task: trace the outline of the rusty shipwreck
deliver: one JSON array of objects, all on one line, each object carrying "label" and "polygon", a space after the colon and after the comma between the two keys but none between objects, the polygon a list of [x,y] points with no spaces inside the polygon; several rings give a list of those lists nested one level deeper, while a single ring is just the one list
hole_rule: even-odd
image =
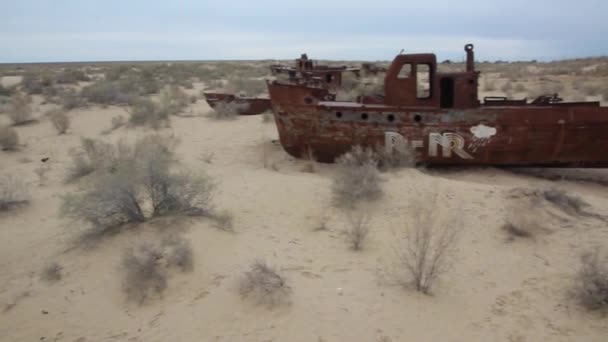
[{"label": "rusty shipwreck", "polygon": [[355,145],[384,148],[389,152],[398,151],[401,147],[414,150],[417,163],[433,165],[520,165],[598,167],[608,167],[608,107],[601,107],[599,102],[564,102],[555,94],[540,97],[532,101],[492,97],[478,101],[478,84],[479,72],[475,70],[473,46],[469,43],[466,47],[466,70],[462,72],[437,73],[436,55],[432,54],[401,54],[396,56],[387,70],[384,82],[385,94],[379,97],[363,97],[354,102],[327,101],[323,99],[328,90],[313,87],[275,82],[268,85],[281,144],[288,153],[296,157],[306,157],[310,151],[320,162],[333,162],[335,158],[350,150]]},{"label": "rusty shipwreck", "polygon": [[[276,76],[283,75],[287,76],[285,81],[290,84],[301,85],[306,85],[329,90],[323,99],[327,100],[334,99],[336,90],[341,86],[343,73],[350,72],[359,77],[360,68],[347,66],[333,66],[318,64],[314,59],[309,59],[306,54],[302,54],[299,58],[295,59],[293,66],[278,64],[270,65],[271,73]],[[235,110],[241,115],[254,115],[266,112],[272,109],[270,98],[266,97],[244,97],[233,94],[212,92],[204,92],[203,94],[210,107],[215,109],[219,106],[223,106],[227,104],[232,104]]]}]

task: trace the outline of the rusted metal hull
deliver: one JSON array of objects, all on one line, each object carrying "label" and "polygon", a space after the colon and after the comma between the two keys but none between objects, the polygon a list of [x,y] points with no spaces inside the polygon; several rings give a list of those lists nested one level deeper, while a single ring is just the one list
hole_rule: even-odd
[{"label": "rusted metal hull", "polygon": [[309,149],[318,161],[331,162],[357,145],[393,150],[405,147],[414,149],[417,163],[433,165],[495,165],[512,166],[527,165],[577,167],[608,167],[608,108],[599,106],[595,103],[570,105],[566,103],[538,106],[510,104],[502,106],[484,105],[469,109],[448,109],[325,101],[306,93],[305,89],[283,84],[269,84],[269,91],[281,144],[288,153],[297,158],[308,156]]},{"label": "rusted metal hull", "polygon": [[218,93],[204,93],[206,100],[210,107],[215,108],[218,104],[223,103],[227,104],[230,103],[236,103],[235,107],[239,115],[254,115],[263,113],[271,110],[271,103],[269,98],[245,97],[238,97],[232,94]]}]

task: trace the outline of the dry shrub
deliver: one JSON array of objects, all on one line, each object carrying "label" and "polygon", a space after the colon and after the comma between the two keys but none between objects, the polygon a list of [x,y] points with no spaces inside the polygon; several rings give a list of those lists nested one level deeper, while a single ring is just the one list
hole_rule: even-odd
[{"label": "dry shrub", "polygon": [[124,86],[118,83],[104,80],[100,80],[95,83],[83,88],[81,92],[82,96],[89,102],[105,105],[116,104],[128,104],[138,95],[124,89]]},{"label": "dry shrub", "polygon": [[61,271],[64,270],[62,266],[56,262],[51,262],[43,268],[43,269],[40,276],[41,279],[48,282],[54,282],[58,281],[62,279],[62,275]]},{"label": "dry shrub", "polygon": [[259,304],[263,304],[270,307],[281,304],[286,302],[291,292],[291,288],[287,285],[286,278],[279,274],[275,269],[271,267],[263,260],[256,260],[250,267],[249,271],[246,271],[239,281],[238,286],[239,293],[242,298],[251,298]]},{"label": "dry shrub", "polygon": [[591,213],[585,210],[590,205],[579,197],[567,194],[564,190],[554,188],[544,189],[534,189],[516,188],[511,190],[509,196],[516,199],[524,198],[528,198],[533,204],[537,204],[546,201],[552,204],[568,214],[573,215],[589,216],[594,217],[599,217],[597,214]]},{"label": "dry shrub", "polygon": [[19,138],[17,132],[14,128],[7,126],[0,126],[0,146],[3,150],[7,151],[11,151],[16,150],[19,142]]},{"label": "dry shrub", "polygon": [[261,80],[246,78],[236,77],[229,78],[225,88],[227,92],[237,94],[244,96],[256,96],[263,93],[267,91],[267,87],[265,81]]},{"label": "dry shrub", "polygon": [[161,92],[160,97],[160,109],[162,113],[166,113],[167,116],[172,115],[176,115],[182,112],[188,105],[190,101],[189,96],[182,90],[178,86],[174,86],[165,87]]},{"label": "dry shrub", "polygon": [[347,214],[348,227],[346,230],[346,235],[347,243],[352,250],[357,251],[361,250],[369,233],[369,218],[365,212],[358,211],[354,211]]},{"label": "dry shrub", "polygon": [[0,211],[4,211],[13,209],[17,207],[25,205],[29,203],[30,199],[29,193],[26,184],[22,180],[11,174],[6,174],[4,175],[0,175]]},{"label": "dry shrub", "polygon": [[586,96],[592,96],[599,95],[601,88],[600,84],[594,83],[588,83],[583,86],[583,91]]},{"label": "dry shrub", "polygon": [[399,144],[394,146],[389,151],[385,148],[381,147],[377,148],[378,160],[378,166],[380,170],[385,171],[409,167],[414,167],[416,164],[416,155],[415,150],[408,145],[403,144]]},{"label": "dry shrub", "polygon": [[541,221],[538,214],[534,208],[530,208],[529,203],[524,204],[522,203],[517,204],[511,204],[506,208],[507,212],[505,219],[505,223],[502,227],[502,230],[507,233],[507,241],[513,241],[519,238],[535,239],[538,234],[550,231],[543,227],[540,221]]},{"label": "dry shrub", "polygon": [[91,81],[84,71],[76,69],[71,69],[67,68],[59,72],[55,77],[55,82],[59,84],[76,84],[80,81]]},{"label": "dry shrub", "polygon": [[603,101],[608,102],[608,85],[604,85],[600,91],[600,95],[602,96]]},{"label": "dry shrub", "polygon": [[585,308],[589,310],[606,312],[608,309],[608,258],[597,249],[592,252],[581,255],[581,265],[577,276],[575,285],[571,293]]},{"label": "dry shrub", "polygon": [[[101,145],[101,149],[93,148],[91,167],[85,170],[99,171],[96,179],[85,186],[82,192],[65,196],[62,207],[62,214],[71,219],[88,223],[96,232],[101,233],[128,223],[143,222],[149,217],[179,214],[188,215],[209,215],[212,207],[211,201],[215,185],[206,175],[185,171],[171,171],[174,153],[174,141],[169,139],[153,135],[138,140],[133,147],[121,143],[115,147],[109,144]],[[98,155],[108,155],[104,159],[98,160]],[[149,214],[143,210],[150,206]]]},{"label": "dry shrub", "polygon": [[118,163],[122,160],[130,158],[127,156],[130,152],[128,147],[120,143],[116,146],[102,141],[89,138],[81,138],[81,146],[79,150],[72,152],[72,165],[68,168],[67,181],[73,181],[96,171],[110,171],[116,168]]},{"label": "dry shrub", "polygon": [[119,171],[100,175],[81,193],[64,195],[61,210],[61,215],[77,221],[85,222],[91,226],[95,235],[101,235],[110,230],[126,224],[145,221],[145,216],[141,204],[143,200],[141,190],[136,186],[134,176],[130,170],[124,168]]},{"label": "dry shrub", "polygon": [[375,200],[381,197],[382,193],[380,174],[377,168],[377,162],[372,153],[359,153],[359,148],[355,147],[354,152],[350,152],[342,156],[337,160],[338,168],[333,180],[332,187],[333,201],[336,206],[344,208],[351,208],[360,201],[368,201]]},{"label": "dry shrub", "polygon": [[317,164],[316,159],[313,152],[311,148],[307,148],[306,151],[306,159],[305,157],[306,162],[302,169],[303,172],[314,173],[316,172],[317,168]]},{"label": "dry shrub", "polygon": [[581,214],[585,214],[584,208],[588,207],[590,205],[581,199],[581,198],[567,194],[564,190],[552,188],[543,190],[542,194],[544,199],[552,203],[567,213],[580,215]]},{"label": "dry shrub", "polygon": [[161,174],[154,182],[146,184],[149,196],[152,198],[154,204],[153,215],[158,216],[179,214],[195,216],[206,216],[210,214],[212,197],[215,186],[212,182],[206,175],[198,174],[188,171],[184,171],[177,173],[171,173]]},{"label": "dry shrub", "polygon": [[130,115],[129,122],[133,125],[146,125],[158,130],[163,123],[168,126],[169,115],[170,113],[152,100],[144,98],[139,98],[134,100],[130,111],[128,111]]},{"label": "dry shrub", "polygon": [[194,270],[194,255],[190,244],[187,240],[172,236],[162,240],[161,246],[164,250],[163,254],[166,259],[167,266],[179,268],[182,272],[190,272]]},{"label": "dry shrub", "polygon": [[125,117],[118,115],[120,116],[116,116],[112,117],[111,122],[111,127],[108,129],[102,131],[101,134],[106,135],[121,127],[126,125],[127,123],[127,119],[126,121]]},{"label": "dry shrub", "polygon": [[226,211],[222,211],[222,212],[212,214],[211,217],[215,222],[215,226],[219,229],[225,231],[233,232],[234,231],[233,222],[233,218],[232,214]]},{"label": "dry shrub", "polygon": [[527,88],[521,83],[516,83],[513,89],[516,93],[522,93],[527,91]]},{"label": "dry shrub", "polygon": [[122,261],[122,266],[126,273],[123,286],[128,298],[142,305],[148,299],[162,295],[167,286],[167,272],[161,263],[163,255],[161,250],[157,247],[150,244],[141,244],[138,248],[125,250]]},{"label": "dry shrub", "polygon": [[0,97],[6,97],[11,96],[14,90],[13,88],[9,88],[5,87],[1,84],[0,85]]},{"label": "dry shrub", "polygon": [[34,169],[34,173],[38,176],[39,182],[39,186],[43,186],[46,183],[47,179],[47,174],[50,170],[50,166],[49,165],[45,163]]},{"label": "dry shrub", "polygon": [[496,89],[496,80],[487,78],[484,78],[483,83],[484,87],[483,90],[486,91],[495,91]]},{"label": "dry shrub", "polygon": [[13,125],[21,125],[26,124],[33,121],[32,116],[32,111],[29,98],[18,92],[14,94],[11,98],[8,114],[9,117],[13,123]]},{"label": "dry shrub", "polygon": [[437,281],[439,277],[451,267],[450,259],[453,253],[459,230],[454,225],[454,221],[440,227],[435,222],[431,206],[421,203],[414,208],[412,221],[407,226],[405,241],[397,249],[399,260],[399,265],[408,276],[403,280],[403,285],[412,285],[416,290],[426,294],[430,292],[431,288]]},{"label": "dry shrub", "polygon": [[85,106],[87,101],[81,97],[79,93],[72,89],[68,89],[70,90],[65,91],[60,94],[62,106],[65,110],[69,110]]},{"label": "dry shrub", "polygon": [[55,109],[48,112],[47,114],[50,118],[52,124],[59,134],[65,134],[70,126],[70,119],[65,111],[59,109]]}]

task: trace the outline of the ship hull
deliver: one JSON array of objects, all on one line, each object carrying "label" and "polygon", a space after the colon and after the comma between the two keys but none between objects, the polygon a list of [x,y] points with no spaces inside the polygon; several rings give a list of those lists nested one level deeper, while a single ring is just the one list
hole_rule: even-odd
[{"label": "ship hull", "polygon": [[297,98],[292,95],[297,92],[289,86],[275,83],[268,85],[281,144],[287,153],[297,158],[309,156],[310,151],[319,162],[331,162],[357,145],[394,151],[405,147],[414,150],[417,163],[432,165],[560,166],[565,167],[608,167],[608,109],[593,103],[587,105],[562,103],[558,105],[532,106],[528,105],[482,106],[472,109],[454,110],[390,106],[382,104],[365,104],[348,102],[322,101],[318,97],[308,96],[301,87]]},{"label": "ship hull", "polygon": [[204,93],[207,102],[212,109],[222,103],[236,103],[235,107],[239,115],[257,115],[271,110],[271,103],[269,98],[237,97],[233,94],[217,93]]}]

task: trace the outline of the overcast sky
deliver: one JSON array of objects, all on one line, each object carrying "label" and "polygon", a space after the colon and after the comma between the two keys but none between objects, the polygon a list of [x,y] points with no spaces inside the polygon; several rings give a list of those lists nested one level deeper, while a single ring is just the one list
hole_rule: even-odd
[{"label": "overcast sky", "polygon": [[317,59],[391,60],[402,49],[406,52],[435,52],[439,59],[463,60],[465,43],[475,43],[477,59],[505,59],[510,60],[533,59],[546,60],[589,56],[608,55],[608,0],[429,0],[412,2],[401,0],[336,1],[322,0],[291,1],[287,0],[232,0],[228,1],[206,0],[199,1],[181,0],[0,0],[2,12],[0,23],[0,62],[102,61],[109,60],[291,59],[304,52]]}]

